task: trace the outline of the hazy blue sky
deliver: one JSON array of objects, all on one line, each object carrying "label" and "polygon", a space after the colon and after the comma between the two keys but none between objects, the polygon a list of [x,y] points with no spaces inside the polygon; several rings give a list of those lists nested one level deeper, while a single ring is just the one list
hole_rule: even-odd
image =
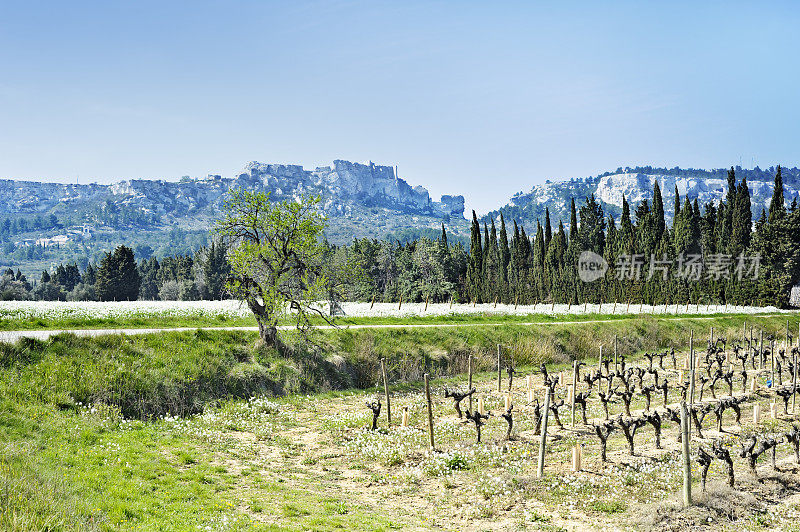
[{"label": "hazy blue sky", "polygon": [[501,205],[514,193],[548,179],[581,177],[632,164],[705,167],[744,165],[798,164],[800,71],[799,3],[678,2],[415,2],[341,1],[237,2],[106,2],[0,2],[0,178],[107,182],[131,177],[175,179],[183,175],[232,174],[248,161],[298,163],[310,168],[339,158],[399,166],[400,175],[412,184],[424,184],[435,198],[444,193],[462,193],[479,212]]}]

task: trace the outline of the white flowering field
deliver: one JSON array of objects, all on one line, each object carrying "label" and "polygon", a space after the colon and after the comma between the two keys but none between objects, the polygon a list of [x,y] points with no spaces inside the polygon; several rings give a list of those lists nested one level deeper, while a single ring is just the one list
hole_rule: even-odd
[{"label": "white flowering field", "polygon": [[221,316],[232,319],[250,317],[250,310],[238,301],[148,301],[112,302],[12,301],[0,302],[0,320],[44,320],[51,321],[74,320],[128,320],[146,318],[177,318],[181,319],[202,318],[216,318]]},{"label": "white flowering field", "polygon": [[[52,328],[152,327],[189,326],[254,325],[249,308],[239,301],[148,301],[116,302],[0,301],[0,329],[11,330],[17,329]],[[544,304],[521,306],[498,304],[461,305],[412,303],[376,303],[346,302],[341,304],[345,318],[358,319],[409,318],[439,318],[445,322],[449,317],[462,321],[467,317],[479,317],[484,320],[493,316],[558,316],[650,314],[663,315],[736,313],[741,314],[763,314],[781,312],[773,307],[743,307],[704,305],[657,306],[613,304],[597,305],[556,305]],[[327,313],[328,304],[323,302],[319,307]]]}]

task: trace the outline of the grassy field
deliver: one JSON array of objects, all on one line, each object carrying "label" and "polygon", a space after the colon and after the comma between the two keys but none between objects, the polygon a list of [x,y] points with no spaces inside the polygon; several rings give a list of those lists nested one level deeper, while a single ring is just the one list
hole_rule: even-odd
[{"label": "grassy field", "polygon": [[[600,342],[609,350],[615,334],[620,337],[620,353],[633,358],[643,350],[669,347],[684,348],[690,328],[702,339],[712,324],[721,336],[741,334],[743,317],[717,317],[710,320],[652,319],[527,327],[517,324],[441,329],[327,331],[316,338],[321,347],[282,356],[258,345],[255,333],[203,331],[127,337],[78,338],[65,334],[44,342],[26,340],[0,348],[0,530],[230,530],[439,529],[443,530],[649,528],[673,525],[745,529],[797,529],[796,468],[786,445],[781,446],[779,473],[762,472],[762,483],[742,473],[733,492],[715,482],[699,507],[689,512],[677,512],[675,494],[680,486],[675,424],[665,424],[664,451],[653,449],[652,430],[642,429],[636,438],[638,456],[628,456],[626,442],[617,432],[609,443],[609,464],[599,462],[597,440],[586,427],[553,429],[544,480],[534,478],[538,445],[524,391],[524,376],[515,379],[515,420],[513,441],[504,442],[506,422],[493,416],[484,428],[483,443],[475,445],[475,428],[455,416],[451,401],[442,397],[443,386],[466,386],[462,370],[469,354],[476,358],[476,382],[489,410],[497,414],[502,401],[493,369],[496,344],[503,344],[524,375],[544,361],[566,369],[571,353],[594,358]],[[365,430],[372,418],[364,403],[377,395],[378,359],[386,356],[392,381],[392,427],[387,429],[385,412],[376,432]],[[428,452],[425,401],[418,378],[425,367],[432,373],[438,454]],[[789,426],[790,418],[751,425],[747,409],[741,429],[725,418],[730,437]],[[569,473],[569,452],[576,441],[584,443],[584,473]],[[757,320],[768,332],[784,330],[784,316]],[[410,428],[397,427],[403,406],[409,408]],[[591,403],[589,418],[603,417],[600,403]],[[713,416],[708,416],[703,431],[713,435]],[[715,462],[711,477],[722,478],[721,468]],[[755,398],[767,412],[768,396]],[[745,469],[737,457],[737,475]],[[641,399],[631,409],[644,408]]]}]

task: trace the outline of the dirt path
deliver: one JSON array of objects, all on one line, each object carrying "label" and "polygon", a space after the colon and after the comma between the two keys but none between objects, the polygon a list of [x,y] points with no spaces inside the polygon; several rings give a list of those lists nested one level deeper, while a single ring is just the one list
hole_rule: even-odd
[{"label": "dirt path", "polygon": [[[0,331],[0,342],[12,343],[24,338],[31,338],[41,340],[46,340],[53,336],[66,333],[82,337],[91,337],[120,334],[127,335],[136,335],[155,334],[167,332],[181,332],[201,330],[210,331],[244,331],[257,332],[259,327],[182,327],[178,328],[136,328],[114,329],[71,329]],[[588,324],[612,322],[621,322],[642,319],[638,315],[625,318],[615,318],[565,321],[519,322],[496,322],[450,323],[401,324],[364,324],[337,326],[326,325],[317,327],[317,329],[326,330],[340,329],[345,330],[374,329],[438,328],[484,327],[509,326],[542,326]],[[651,315],[664,320],[710,320],[718,318],[714,316],[665,316]],[[750,318],[765,318],[783,314],[784,313],[752,314]],[[279,326],[278,330],[292,330],[294,326]]]}]

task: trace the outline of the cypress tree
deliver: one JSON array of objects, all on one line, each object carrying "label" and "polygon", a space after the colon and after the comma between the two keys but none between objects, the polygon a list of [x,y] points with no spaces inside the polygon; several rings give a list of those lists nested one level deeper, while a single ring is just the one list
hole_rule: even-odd
[{"label": "cypress tree", "polygon": [[655,224],[655,240],[656,242],[660,241],[663,236],[666,227],[663,200],[661,191],[658,179],[655,179],[653,191],[653,206],[652,211]]},{"label": "cypress tree", "polygon": [[467,265],[467,291],[468,295],[473,301],[478,302],[482,301],[482,288],[483,254],[481,241],[480,228],[475,211],[472,210],[473,218],[471,226],[470,253]]},{"label": "cypress tree", "polygon": [[727,178],[728,186],[725,199],[724,224],[721,228],[721,238],[723,243],[725,243],[725,247],[729,246],[733,228],[733,220],[737,195],[737,188],[736,184],[735,171],[733,167],[731,167],[727,174]]},{"label": "cypress tree", "polygon": [[545,220],[545,233],[544,238],[545,236],[544,245],[545,249],[549,248],[552,238],[552,230],[549,209],[549,207],[546,207]]},{"label": "cypress tree", "polygon": [[578,234],[578,226],[577,215],[574,197],[571,198],[570,215],[570,230],[569,237],[571,241],[574,241]]},{"label": "cypress tree", "polygon": [[781,166],[778,165],[775,178],[773,193],[769,209],[768,222],[772,223],[783,218],[786,214],[786,210],[784,200],[784,194],[782,178]]},{"label": "cypress tree", "polygon": [[545,299],[547,295],[545,292],[545,287],[548,284],[545,276],[544,267],[545,255],[544,238],[542,226],[537,219],[537,230],[534,247],[534,278],[536,282],[536,287],[539,299]]},{"label": "cypress tree", "polygon": [[634,233],[634,227],[631,220],[629,203],[623,194],[621,221],[620,219],[620,228],[618,242],[618,247],[617,251],[620,253],[629,253],[633,251]]},{"label": "cypress tree", "polygon": [[749,247],[752,229],[752,216],[750,195],[745,176],[738,187],[732,217],[732,230],[730,244],[727,252],[734,256],[737,256]]},{"label": "cypress tree", "polygon": [[510,252],[505,221],[502,212],[500,213],[501,225],[499,239],[500,265],[501,271],[501,278],[506,286],[508,282],[508,270],[510,262]]},{"label": "cypress tree", "polygon": [[486,290],[488,294],[487,301],[492,301],[502,296],[502,279],[501,264],[496,227],[494,219],[492,219],[491,226],[491,232],[485,250],[487,250],[487,261],[485,265],[486,272],[484,278],[486,283]]},{"label": "cypress tree", "polygon": [[695,253],[701,253],[701,237],[702,233],[701,226],[702,225],[701,218],[701,213],[697,198],[695,198],[692,208],[692,213],[690,226],[691,230],[692,246],[692,251]]},{"label": "cypress tree", "polygon": [[705,256],[716,253],[716,232],[717,210],[713,203],[711,201],[705,205],[705,212],[702,219],[701,234],[702,232],[702,249]]},{"label": "cypress tree", "polygon": [[674,203],[674,207],[673,226],[674,224],[674,220],[677,219],[680,213],[681,208],[680,201],[680,197],[677,185],[675,185],[674,193],[675,197]]}]

